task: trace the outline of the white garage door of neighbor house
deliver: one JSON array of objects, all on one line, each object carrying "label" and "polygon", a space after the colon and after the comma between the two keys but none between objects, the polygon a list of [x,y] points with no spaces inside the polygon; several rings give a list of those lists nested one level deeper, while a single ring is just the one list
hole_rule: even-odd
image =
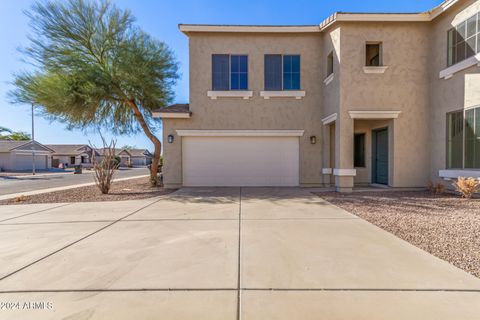
[{"label": "white garage door of neighbor house", "polygon": [[[15,169],[18,170],[31,170],[32,168],[32,155],[19,155],[17,154],[15,158]],[[35,158],[35,168],[39,170],[43,170],[47,169],[47,156],[43,155],[36,155]]]},{"label": "white garage door of neighbor house", "polygon": [[184,137],[182,143],[183,175],[183,186],[299,186],[299,137]]}]

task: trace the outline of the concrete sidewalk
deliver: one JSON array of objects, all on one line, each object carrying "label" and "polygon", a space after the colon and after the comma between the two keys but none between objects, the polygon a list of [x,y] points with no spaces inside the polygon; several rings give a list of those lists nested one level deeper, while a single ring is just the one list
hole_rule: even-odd
[{"label": "concrete sidewalk", "polygon": [[219,189],[183,189],[173,194],[154,199],[119,202],[12,206],[0,207],[0,301],[37,302],[44,309],[0,310],[0,319],[223,319],[383,319],[477,319],[480,312],[480,280],[301,189],[275,188],[223,188]]}]

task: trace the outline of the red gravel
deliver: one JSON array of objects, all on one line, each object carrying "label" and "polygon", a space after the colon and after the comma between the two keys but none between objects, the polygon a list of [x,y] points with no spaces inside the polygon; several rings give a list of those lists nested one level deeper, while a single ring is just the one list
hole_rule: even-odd
[{"label": "red gravel", "polygon": [[315,193],[325,200],[350,212],[370,222],[420,248],[480,278],[480,199],[465,200],[453,195],[447,195],[435,196],[428,192],[416,192],[361,192],[349,194],[329,193]]},{"label": "red gravel", "polygon": [[171,193],[175,190],[158,187],[150,187],[149,178],[137,178],[113,183],[109,194],[105,195],[100,192],[97,186],[90,186],[36,195],[22,197],[15,199],[4,200],[0,201],[0,205],[21,204],[53,203],[76,202],[118,201],[123,200],[145,199]]}]

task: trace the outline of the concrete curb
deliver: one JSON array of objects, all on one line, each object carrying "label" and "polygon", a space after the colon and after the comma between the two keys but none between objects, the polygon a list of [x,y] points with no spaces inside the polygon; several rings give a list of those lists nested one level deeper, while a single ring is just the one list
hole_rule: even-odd
[{"label": "concrete curb", "polygon": [[[90,182],[92,183],[87,183],[71,185],[69,186],[49,188],[39,190],[24,192],[9,194],[0,196],[0,201],[2,200],[6,200],[15,198],[21,196],[28,196],[41,194],[53,192],[73,189],[81,187],[83,187],[95,185],[95,182]],[[135,179],[140,178],[149,177],[149,175],[141,175],[139,176],[130,177],[115,179],[113,180],[114,182],[119,181],[123,181]]]},{"label": "concrete curb", "polygon": [[19,179],[19,180],[23,179],[27,179],[41,177],[52,177],[66,175],[70,174],[74,174],[74,171],[68,171],[64,172],[42,173],[33,175],[31,174],[20,175],[2,176],[0,174],[0,178],[8,178]]}]

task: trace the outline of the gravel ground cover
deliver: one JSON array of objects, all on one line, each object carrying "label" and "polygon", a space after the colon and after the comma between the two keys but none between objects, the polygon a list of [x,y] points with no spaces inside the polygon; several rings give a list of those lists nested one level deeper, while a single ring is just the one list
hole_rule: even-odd
[{"label": "gravel ground cover", "polygon": [[399,192],[395,191],[388,192],[361,192],[349,194],[329,193],[314,193],[323,199],[352,213],[426,251],[480,278],[480,199],[464,200],[455,195],[444,195],[436,196],[426,191]]},{"label": "gravel ground cover", "polygon": [[133,179],[117,182],[113,182],[112,187],[109,194],[103,195],[95,185],[48,193],[21,197],[0,201],[0,205],[21,204],[52,203],[79,202],[114,201],[140,199],[144,199],[171,193],[175,190],[158,187],[150,187],[149,178],[143,178]]}]

